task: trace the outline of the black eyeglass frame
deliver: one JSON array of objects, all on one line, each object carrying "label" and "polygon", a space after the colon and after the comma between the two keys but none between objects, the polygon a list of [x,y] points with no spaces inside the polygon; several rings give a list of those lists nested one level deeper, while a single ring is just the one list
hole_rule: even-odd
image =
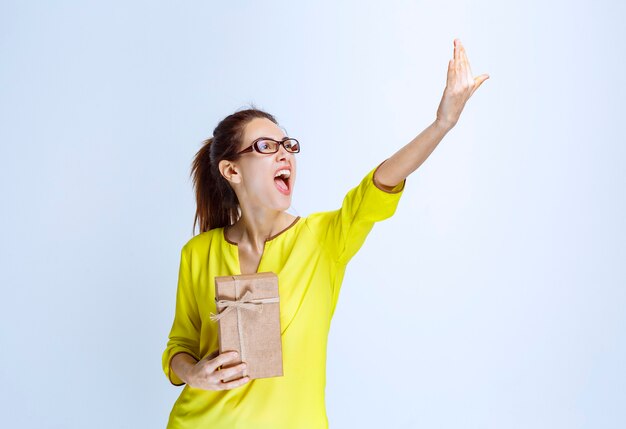
[{"label": "black eyeglass frame", "polygon": [[[278,141],[274,139],[265,137],[261,137],[257,139],[248,147],[237,153],[240,154],[250,152],[254,150],[264,155],[271,154],[278,152],[280,145],[282,145],[288,153],[300,153],[300,144],[298,140],[294,138],[286,137],[282,140]],[[269,140],[277,143],[276,151],[272,152],[262,152],[258,146],[258,142],[263,140]],[[292,140],[296,142],[298,150],[293,152],[288,150],[283,144],[289,140]]]}]

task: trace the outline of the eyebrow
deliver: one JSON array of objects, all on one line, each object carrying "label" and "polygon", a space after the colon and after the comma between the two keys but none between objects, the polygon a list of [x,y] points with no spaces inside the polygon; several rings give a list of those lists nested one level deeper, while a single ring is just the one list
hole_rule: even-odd
[{"label": "eyebrow", "polygon": [[[258,137],[258,138],[254,140],[264,139],[277,140],[271,137],[263,136],[262,137]],[[291,138],[287,136],[286,136],[281,139],[277,139],[279,140],[277,141],[281,141]]]}]

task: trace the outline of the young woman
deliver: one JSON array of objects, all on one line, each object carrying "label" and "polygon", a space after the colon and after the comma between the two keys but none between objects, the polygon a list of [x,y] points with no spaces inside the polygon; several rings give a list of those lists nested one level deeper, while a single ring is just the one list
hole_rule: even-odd
[{"label": "young woman", "polygon": [[[287,214],[296,179],[296,155],[300,150],[300,142],[286,135],[271,114],[255,109],[239,111],[222,120],[195,157],[192,170],[197,200],[196,219],[201,231],[182,247],[174,322],[162,360],[164,372],[173,385],[186,385],[171,411],[168,428],[229,428],[281,429],[328,428],[325,404],[325,369],[328,332],[347,264],[363,244],[374,223],[393,216],[408,176],[419,167],[458,120],[465,103],[488,76],[484,74],[474,79],[463,46],[455,38],[453,59],[449,63],[446,87],[434,122],[406,146],[371,170],[358,185],[347,193],[339,210],[311,214],[304,218]],[[246,362],[232,366],[239,358],[234,352],[218,353],[217,324],[208,317],[215,311],[214,276],[247,274],[266,271],[277,273],[279,280],[280,314],[284,376],[249,380],[246,376],[226,383],[221,380],[243,373]]]}]

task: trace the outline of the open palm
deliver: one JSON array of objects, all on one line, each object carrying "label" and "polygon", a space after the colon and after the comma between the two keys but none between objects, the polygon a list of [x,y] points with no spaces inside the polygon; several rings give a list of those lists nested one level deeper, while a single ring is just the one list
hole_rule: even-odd
[{"label": "open palm", "polygon": [[453,59],[449,61],[447,76],[447,81],[443,96],[437,111],[437,121],[449,128],[451,128],[456,124],[467,101],[484,81],[489,78],[489,74],[482,74],[476,77],[473,77],[468,59],[464,47],[459,39],[455,39]]}]

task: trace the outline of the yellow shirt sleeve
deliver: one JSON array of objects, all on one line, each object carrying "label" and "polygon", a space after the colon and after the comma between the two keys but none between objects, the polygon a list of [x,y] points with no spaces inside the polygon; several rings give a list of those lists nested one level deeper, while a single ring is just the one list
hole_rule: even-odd
[{"label": "yellow shirt sleeve", "polygon": [[171,360],[177,353],[186,352],[199,361],[199,340],[201,324],[201,320],[192,287],[192,279],[188,253],[187,252],[187,244],[181,249],[181,255],[176,300],[175,315],[168,342],[162,357],[163,370],[168,377],[171,383],[177,386],[185,384],[175,373],[171,368]]},{"label": "yellow shirt sleeve", "polygon": [[332,212],[329,212],[330,216],[326,233],[325,246],[331,258],[342,264],[347,264],[360,248],[373,227],[374,223],[389,218],[394,214],[406,183],[406,179],[391,189],[386,189],[374,179],[375,172],[386,160],[367,174],[357,186],[349,191],[344,198],[341,208]]}]

